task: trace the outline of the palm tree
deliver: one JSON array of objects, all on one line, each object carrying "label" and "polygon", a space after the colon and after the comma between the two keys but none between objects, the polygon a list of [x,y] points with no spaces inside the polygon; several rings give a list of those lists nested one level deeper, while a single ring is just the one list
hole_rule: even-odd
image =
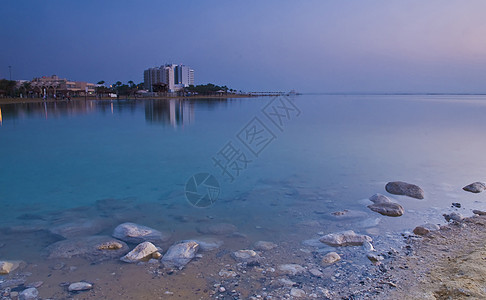
[{"label": "palm tree", "polygon": [[105,84],[105,81],[101,80],[103,81],[100,81],[96,84],[101,85]]}]

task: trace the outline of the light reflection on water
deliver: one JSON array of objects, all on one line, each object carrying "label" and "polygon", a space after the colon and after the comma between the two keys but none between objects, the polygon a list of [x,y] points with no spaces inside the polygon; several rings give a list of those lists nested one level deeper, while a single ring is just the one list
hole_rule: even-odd
[{"label": "light reflection on water", "polygon": [[[270,98],[226,99],[115,101],[83,101],[5,105],[0,106],[3,124],[0,130],[0,201],[3,208],[0,213],[2,228],[14,225],[52,226],[72,218],[109,218],[115,221],[138,221],[150,226],[166,228],[182,239],[198,233],[198,224],[215,220],[232,223],[251,238],[286,239],[289,233],[326,231],[346,229],[370,233],[382,233],[392,230],[408,230],[425,221],[442,222],[441,213],[450,209],[451,202],[462,202],[461,212],[467,215],[472,209],[483,208],[482,195],[472,195],[461,191],[461,187],[471,182],[485,180],[486,168],[483,151],[486,147],[486,141],[483,137],[486,126],[484,97],[460,96],[323,96],[299,96],[294,100],[303,115],[291,122],[272,145],[233,183],[229,183],[213,165],[211,157],[269,102]],[[404,197],[392,196],[405,207],[405,215],[398,218],[388,218],[369,211],[366,199],[374,193],[384,193],[386,181],[403,180],[418,184],[426,190],[426,199],[422,201]],[[219,177],[223,194],[214,205],[207,209],[196,209],[186,202],[183,189],[187,179],[197,172],[210,172]],[[109,211],[96,209],[99,199],[118,199],[122,205]],[[339,220],[329,213],[347,209],[361,213],[356,218]],[[100,231],[109,234],[115,224],[109,223]]]}]

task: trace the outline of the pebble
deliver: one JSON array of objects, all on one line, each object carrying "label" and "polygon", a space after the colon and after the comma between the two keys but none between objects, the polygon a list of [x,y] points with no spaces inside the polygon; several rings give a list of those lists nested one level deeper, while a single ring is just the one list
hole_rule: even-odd
[{"label": "pebble", "polygon": [[125,262],[132,263],[141,261],[149,257],[152,257],[152,254],[158,251],[158,249],[155,245],[150,242],[145,242],[138,244],[135,248],[124,256],[120,258],[120,260]]},{"label": "pebble", "polygon": [[464,219],[463,215],[459,213],[455,212],[450,213],[452,214],[443,214],[444,217],[447,222],[453,221],[460,222]]},{"label": "pebble", "polygon": [[416,227],[413,231],[414,234],[419,235],[425,235],[433,231],[439,230],[440,228],[438,225],[434,224],[426,223],[428,224],[421,225]]},{"label": "pebble", "polygon": [[21,262],[19,261],[0,261],[0,274],[3,275],[9,274],[11,272],[15,270],[20,266]]},{"label": "pebble", "polygon": [[79,291],[84,291],[89,290],[93,288],[93,285],[89,283],[85,282],[78,282],[74,283],[71,283],[68,288],[68,291],[72,292]]},{"label": "pebble", "polygon": [[473,193],[479,193],[485,190],[486,190],[486,184],[482,182],[475,182],[471,184],[464,187],[463,186],[463,190]]},{"label": "pebble", "polygon": [[471,211],[475,214],[480,215],[486,215],[486,211],[476,210]]},{"label": "pebble", "polygon": [[367,253],[367,258],[371,261],[375,263],[380,261],[384,260],[384,257],[380,255],[377,255],[370,253],[368,255]]},{"label": "pebble", "polygon": [[306,292],[301,289],[296,288],[292,288],[290,292],[290,296],[300,298],[306,297]]},{"label": "pebble", "polygon": [[274,243],[266,241],[259,241],[255,243],[254,246],[256,250],[264,251],[268,251],[273,249],[277,247],[278,246]]},{"label": "pebble", "polygon": [[219,287],[218,291],[221,293],[223,293],[227,290],[222,286],[220,287]]},{"label": "pebble", "polygon": [[295,275],[301,273],[303,273],[306,269],[300,265],[296,264],[283,264],[278,266],[278,270],[285,274],[291,275]]},{"label": "pebble", "polygon": [[368,199],[374,203],[370,205],[368,205],[368,208],[383,215],[388,216],[396,217],[401,216],[403,215],[404,211],[403,207],[400,204],[392,202],[389,198],[383,195],[379,194],[376,194],[371,197]]},{"label": "pebble", "polygon": [[239,250],[234,252],[230,255],[238,262],[249,263],[258,263],[262,258],[255,251],[251,250]]},{"label": "pebble", "polygon": [[324,256],[321,261],[321,265],[323,266],[327,266],[332,264],[342,259],[341,258],[336,252],[330,252],[325,255]]},{"label": "pebble", "polygon": [[371,237],[364,235],[358,235],[353,230],[346,231],[337,233],[328,234],[320,238],[321,242],[334,247],[343,246],[357,246],[362,245],[365,241],[370,242],[372,241]]},{"label": "pebble", "polygon": [[31,300],[38,299],[38,295],[39,293],[37,289],[35,288],[28,288],[19,293],[19,300]]}]

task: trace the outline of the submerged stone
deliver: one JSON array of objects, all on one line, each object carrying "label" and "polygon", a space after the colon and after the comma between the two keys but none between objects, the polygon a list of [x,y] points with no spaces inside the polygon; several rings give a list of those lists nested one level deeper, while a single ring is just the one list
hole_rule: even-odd
[{"label": "submerged stone", "polygon": [[251,250],[239,250],[234,252],[230,255],[238,262],[247,263],[259,263],[262,258],[255,251]]},{"label": "submerged stone", "polygon": [[70,284],[68,287],[68,291],[72,292],[83,291],[89,290],[93,288],[93,286],[91,283],[85,282],[77,282]]},{"label": "submerged stone", "polygon": [[119,259],[125,262],[132,263],[142,261],[142,260],[152,258],[152,254],[156,253],[158,250],[158,248],[150,242],[143,242],[135,247],[134,249],[121,258]]},{"label": "submerged stone", "polygon": [[189,241],[187,242],[183,242],[175,244],[170,247],[166,253],[162,258],[162,262],[165,267],[171,268],[175,267],[181,269],[191,261],[195,256],[199,248],[199,244],[193,241]]},{"label": "submerged stone", "polygon": [[281,273],[289,275],[296,275],[302,273],[306,271],[306,269],[300,265],[296,264],[283,264],[278,266],[278,269]]},{"label": "submerged stone", "polygon": [[181,242],[186,242],[193,241],[199,244],[199,250],[204,251],[210,251],[215,250],[221,247],[224,243],[223,241],[217,238],[208,236],[201,236],[201,237],[185,240]]},{"label": "submerged stone", "polygon": [[15,270],[19,267],[22,262],[23,261],[0,261],[0,275],[5,275]]},{"label": "submerged stone", "polygon": [[366,235],[360,235],[351,230],[347,231],[328,234],[324,236],[320,239],[321,242],[333,247],[346,246],[359,246],[366,242],[371,242],[372,238]]},{"label": "submerged stone", "polygon": [[323,266],[327,266],[332,264],[340,260],[342,260],[341,259],[340,255],[335,252],[330,252],[323,256],[323,257],[321,260],[321,265]]},{"label": "submerged stone", "polygon": [[440,228],[439,226],[435,224],[427,223],[428,224],[421,225],[416,227],[413,231],[414,234],[419,235],[425,235],[433,231],[439,230]]},{"label": "submerged stone", "polygon": [[28,288],[19,293],[18,299],[19,297],[19,300],[33,300],[38,299],[38,295],[39,293],[37,289],[35,288]]},{"label": "submerged stone", "polygon": [[237,227],[235,225],[228,223],[215,223],[217,224],[212,224],[204,227],[198,228],[199,231],[206,234],[222,235],[226,235],[231,234],[237,231]]},{"label": "submerged stone", "polygon": [[369,198],[373,203],[373,204],[367,206],[372,210],[386,216],[391,216],[395,217],[403,215],[404,211],[403,207],[400,204],[392,202],[389,198],[383,195],[379,194],[376,194]]},{"label": "submerged stone", "polygon": [[396,182],[391,182],[387,183],[385,187],[386,191],[392,194],[399,195],[403,195],[418,199],[424,199],[424,191],[419,186],[412,184],[400,181],[394,181]]},{"label": "submerged stone", "polygon": [[101,232],[105,227],[106,223],[105,221],[96,219],[94,220],[81,219],[66,223],[55,226],[48,230],[52,233],[61,236],[65,238],[69,238],[81,236],[85,236],[94,235]]},{"label": "submerged stone", "polygon": [[479,193],[485,190],[486,190],[486,184],[482,182],[475,182],[471,184],[464,187],[463,186],[463,190],[473,193]]},{"label": "submerged stone", "polygon": [[148,241],[155,243],[160,242],[165,242],[169,240],[171,236],[167,233],[163,233],[159,231],[149,227],[133,223],[128,222],[119,225],[114,229],[113,236],[114,237],[126,242],[131,243],[136,243],[136,244]]},{"label": "submerged stone", "polygon": [[277,247],[277,246],[275,243],[266,241],[257,241],[254,245],[255,249],[257,250],[264,251],[268,251],[273,249]]},{"label": "submerged stone", "polygon": [[[128,252],[129,248],[127,244],[108,236],[92,236],[90,237],[81,237],[64,240],[52,244],[46,248],[47,254],[49,259],[64,258],[79,257],[94,261],[98,261],[115,258],[118,258]],[[105,247],[105,245],[121,245],[121,248],[113,247],[115,248]]]}]

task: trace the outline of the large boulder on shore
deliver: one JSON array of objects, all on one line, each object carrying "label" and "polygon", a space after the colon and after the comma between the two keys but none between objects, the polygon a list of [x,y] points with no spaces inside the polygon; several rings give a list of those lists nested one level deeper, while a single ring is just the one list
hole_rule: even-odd
[{"label": "large boulder on shore", "polygon": [[397,217],[403,215],[404,211],[403,207],[400,204],[392,202],[389,198],[383,195],[379,194],[376,194],[371,197],[368,199],[374,203],[368,206],[371,210],[379,213],[383,215],[388,216]]},{"label": "large boulder on shore", "polygon": [[394,181],[396,182],[391,182],[387,183],[385,187],[386,191],[392,194],[397,195],[403,195],[418,199],[424,199],[424,191],[419,186],[412,184],[400,181]]},{"label": "large boulder on shore", "polygon": [[165,267],[170,268],[177,268],[181,269],[191,261],[195,256],[199,248],[199,244],[193,241],[189,241],[185,242],[181,242],[173,245],[168,249],[166,253],[162,258],[162,262]]},{"label": "large boulder on shore", "polygon": [[138,244],[143,242],[148,241],[155,243],[165,242],[169,240],[171,236],[169,233],[164,233],[149,227],[133,223],[128,222],[118,225],[114,230],[112,236],[123,241],[130,243]]},{"label": "large boulder on shore", "polygon": [[321,242],[333,247],[348,246],[359,246],[366,242],[371,242],[372,238],[366,235],[360,235],[351,230],[347,231],[328,234],[320,238]]},{"label": "large boulder on shore", "polygon": [[50,245],[46,249],[48,258],[51,259],[63,258],[80,257],[93,261],[100,261],[108,259],[118,258],[125,254],[129,251],[129,246],[125,243],[108,236],[92,236],[88,237],[79,237],[60,241]]},{"label": "large boulder on shore", "polygon": [[473,193],[479,193],[485,190],[486,190],[486,184],[482,182],[475,182],[473,183],[468,185],[464,187],[463,186],[463,190]]}]

